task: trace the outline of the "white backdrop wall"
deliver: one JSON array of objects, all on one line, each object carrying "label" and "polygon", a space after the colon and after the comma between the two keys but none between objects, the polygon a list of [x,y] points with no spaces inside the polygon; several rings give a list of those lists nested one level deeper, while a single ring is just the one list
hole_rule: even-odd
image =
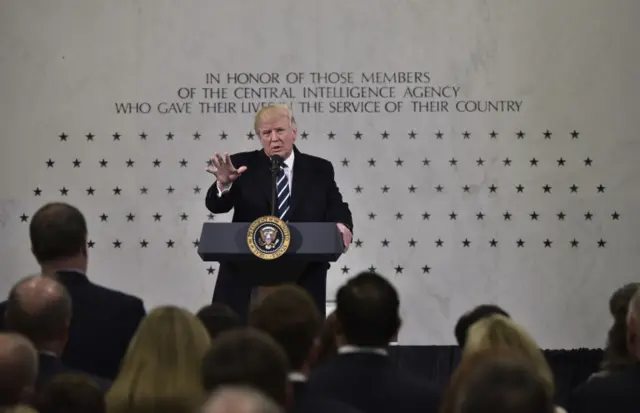
[{"label": "white backdrop wall", "polygon": [[[285,101],[293,106],[300,128],[299,149],[332,160],[340,188],[355,217],[355,246],[330,269],[328,299],[348,276],[372,266],[391,279],[400,291],[405,324],[399,339],[400,344],[453,344],[452,326],[459,315],[478,303],[495,302],[507,308],[547,348],[600,347],[609,323],[606,300],[617,287],[638,277],[638,178],[640,170],[638,48],[640,4],[636,0],[350,1],[337,0],[207,1],[72,1],[4,0],[0,2],[0,155],[1,293],[5,295],[15,280],[38,269],[29,251],[28,221],[42,203],[61,199],[82,208],[90,227],[90,277],[98,282],[142,296],[148,307],[171,302],[194,310],[211,299],[217,266],[201,262],[194,246],[202,224],[210,219],[203,198],[213,178],[204,172],[206,160],[216,151],[234,152],[254,149],[260,144],[250,134],[254,109],[267,101]],[[241,85],[228,82],[229,74],[275,72],[281,83]],[[292,94],[275,98],[245,97],[262,87]],[[332,85],[312,73],[338,72],[348,82]],[[359,86],[384,97],[339,97]],[[335,113],[332,108],[369,108],[378,105],[375,113]],[[137,113],[117,113],[117,103],[140,103]],[[162,102],[173,103],[176,113],[164,113]],[[329,94],[320,99],[303,95],[311,92]],[[231,220],[231,213],[214,219]]]}]

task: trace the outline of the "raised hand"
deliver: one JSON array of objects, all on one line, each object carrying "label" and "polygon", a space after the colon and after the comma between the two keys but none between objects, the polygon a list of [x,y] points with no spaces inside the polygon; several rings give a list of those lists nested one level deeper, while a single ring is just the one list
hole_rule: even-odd
[{"label": "raised hand", "polygon": [[225,153],[224,159],[217,151],[211,159],[211,166],[207,167],[206,171],[215,175],[219,185],[224,186],[236,180],[241,174],[247,170],[246,165],[236,169],[233,164],[228,153]]}]

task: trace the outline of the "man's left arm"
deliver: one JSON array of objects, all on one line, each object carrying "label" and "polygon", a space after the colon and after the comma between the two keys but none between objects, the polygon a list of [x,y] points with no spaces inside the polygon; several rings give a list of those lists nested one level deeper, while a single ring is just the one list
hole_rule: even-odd
[{"label": "man's left arm", "polygon": [[[328,173],[327,173],[329,181],[326,198],[327,202],[326,209],[326,221],[331,222],[336,222],[342,233],[347,247],[351,240],[354,228],[352,214],[347,203],[344,200],[335,180],[335,174],[334,169],[331,163],[328,163]],[[345,234],[344,228],[340,228],[342,224],[348,230],[348,234]]]}]

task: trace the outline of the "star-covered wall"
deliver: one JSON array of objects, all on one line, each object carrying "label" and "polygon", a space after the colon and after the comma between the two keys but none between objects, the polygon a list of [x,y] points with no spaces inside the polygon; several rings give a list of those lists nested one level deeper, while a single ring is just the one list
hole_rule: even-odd
[{"label": "star-covered wall", "polygon": [[509,310],[547,348],[602,347],[609,322],[606,300],[617,287],[638,277],[638,129],[640,84],[637,80],[638,2],[581,0],[437,1],[248,1],[114,2],[7,0],[0,5],[1,169],[0,216],[2,277],[0,293],[6,294],[14,281],[38,269],[29,251],[28,222],[38,207],[49,201],[66,201],[81,208],[89,223],[90,277],[95,281],[142,296],[148,307],[169,303],[196,309],[211,300],[218,264],[202,262],[196,253],[203,222],[229,222],[231,214],[212,216],[205,208],[204,197],[213,177],[204,171],[212,153],[252,150],[260,145],[251,131],[254,111],[269,101],[291,104],[299,125],[298,149],[332,160],[340,189],[355,217],[354,245],[329,271],[329,301],[342,281],[361,270],[374,269],[391,279],[400,292],[404,322],[399,344],[453,344],[452,327],[459,315],[478,303],[495,302]]}]

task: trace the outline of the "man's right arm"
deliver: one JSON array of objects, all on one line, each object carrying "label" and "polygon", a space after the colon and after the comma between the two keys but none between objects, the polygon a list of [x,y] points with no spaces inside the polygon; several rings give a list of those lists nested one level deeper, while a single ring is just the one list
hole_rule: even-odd
[{"label": "man's right arm", "polygon": [[207,193],[205,201],[206,206],[209,211],[215,214],[229,212],[233,207],[233,193],[231,189],[233,185],[230,183],[220,188],[217,181],[212,184]]}]

